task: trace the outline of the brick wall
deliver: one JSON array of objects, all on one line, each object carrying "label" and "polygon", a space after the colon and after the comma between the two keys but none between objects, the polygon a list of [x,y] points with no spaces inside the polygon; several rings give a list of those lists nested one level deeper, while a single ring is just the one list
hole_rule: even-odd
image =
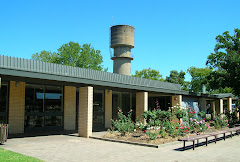
[{"label": "brick wall", "polygon": [[78,126],[78,132],[79,136],[83,137],[87,137],[87,138],[92,135],[92,126],[93,108],[93,87],[87,86],[89,87],[83,87],[79,88],[79,103]]},{"label": "brick wall", "polygon": [[176,95],[172,96],[172,106],[177,106],[177,105],[181,106],[182,104],[182,95]]},{"label": "brick wall", "polygon": [[105,128],[110,128],[112,124],[112,120],[111,122],[112,116],[112,90],[105,90]]},{"label": "brick wall", "polygon": [[23,82],[10,81],[9,98],[9,133],[12,134],[20,133],[24,133],[24,126],[25,108],[25,83]]},{"label": "brick wall", "polygon": [[76,124],[76,87],[69,86],[65,86],[64,89],[64,130],[75,130]]},{"label": "brick wall", "polygon": [[148,92],[137,92],[136,95],[136,119],[139,118],[137,119],[141,119],[141,114],[145,113],[144,112],[144,111],[148,111]]}]

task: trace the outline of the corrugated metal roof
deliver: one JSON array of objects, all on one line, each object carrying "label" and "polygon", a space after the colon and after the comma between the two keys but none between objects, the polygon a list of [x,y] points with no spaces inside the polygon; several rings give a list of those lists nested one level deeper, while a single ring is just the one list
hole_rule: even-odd
[{"label": "corrugated metal roof", "polygon": [[[64,76],[76,78],[81,79],[85,79],[94,81],[98,81],[110,83],[116,83],[120,85],[129,85],[134,86],[133,89],[137,87],[146,87],[142,89],[144,90],[148,87],[155,88],[157,92],[160,89],[162,89],[174,91],[180,91],[181,89],[180,85],[171,83],[141,78],[134,77],[130,76],[117,74],[106,72],[94,70],[75,67],[62,65],[59,64],[49,63],[38,61],[27,59],[18,58],[5,56],[0,55],[0,68],[3,69],[8,69],[27,72],[31,72],[37,73],[48,74],[59,76]],[[32,77],[33,76],[29,73],[28,77]],[[103,85],[106,86],[106,84]]]},{"label": "corrugated metal roof", "polygon": [[211,95],[199,93],[193,93],[181,90],[180,84],[176,84],[147,79],[124,75],[100,71],[69,66],[63,65],[32,60],[5,56],[0,55],[0,75],[5,75],[21,77],[25,77],[39,79],[44,79],[57,81],[61,81],[73,83],[80,83],[90,85],[95,85],[109,87],[119,88],[123,88],[135,90],[155,92],[160,92],[174,94],[179,94],[197,96],[202,97],[221,98],[229,96],[229,98],[233,94],[227,94]]}]

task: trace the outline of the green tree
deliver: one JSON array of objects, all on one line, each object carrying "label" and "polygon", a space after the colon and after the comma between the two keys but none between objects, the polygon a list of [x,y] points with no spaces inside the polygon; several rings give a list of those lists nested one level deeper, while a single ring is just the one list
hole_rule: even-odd
[{"label": "green tree", "polygon": [[162,76],[158,70],[153,70],[155,69],[147,68],[149,69],[144,69],[140,71],[136,70],[135,75],[132,76],[143,78],[155,80],[161,81],[165,81],[162,77]]},{"label": "green tree", "polygon": [[190,74],[192,78],[190,84],[190,90],[194,92],[202,92],[202,86],[204,85],[206,86],[206,90],[209,91],[211,90],[208,79],[209,76],[212,71],[212,69],[208,67],[204,68],[189,67],[191,68],[187,69],[188,73]]},{"label": "green tree", "polygon": [[227,87],[231,87],[236,95],[240,95],[240,86],[239,88],[240,82],[240,30],[238,29],[234,29],[234,33],[232,37],[228,31],[224,32],[222,35],[218,35],[216,38],[217,42],[215,46],[214,53],[212,53],[208,56],[206,64],[207,65],[211,68],[213,68],[215,72],[215,80],[219,80],[220,78],[222,86]]},{"label": "green tree", "polygon": [[59,48],[57,53],[49,51],[42,51],[38,53],[32,55],[32,59],[45,62],[55,63],[65,65],[78,67],[91,69],[96,70],[104,70],[106,71],[108,69],[103,69],[103,66],[101,65],[103,61],[102,54],[101,56],[100,50],[96,50],[89,44],[83,44],[82,46],[77,43],[71,41],[71,42],[64,44]]},{"label": "green tree", "polygon": [[166,80],[166,81],[172,83],[181,84],[183,90],[188,90],[185,80],[185,72],[181,71],[179,72],[175,70],[174,70],[170,71],[170,73],[169,78],[167,75]]}]

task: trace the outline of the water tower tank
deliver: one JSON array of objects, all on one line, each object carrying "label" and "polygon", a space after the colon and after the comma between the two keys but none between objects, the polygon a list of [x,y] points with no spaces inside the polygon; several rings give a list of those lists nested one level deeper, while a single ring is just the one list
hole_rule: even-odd
[{"label": "water tower tank", "polygon": [[126,75],[131,75],[131,60],[133,60],[133,58],[131,56],[131,49],[134,48],[134,27],[127,25],[117,25],[111,27],[111,48],[115,49],[114,50],[114,56],[111,58],[114,62],[113,68],[113,72],[116,73]]}]

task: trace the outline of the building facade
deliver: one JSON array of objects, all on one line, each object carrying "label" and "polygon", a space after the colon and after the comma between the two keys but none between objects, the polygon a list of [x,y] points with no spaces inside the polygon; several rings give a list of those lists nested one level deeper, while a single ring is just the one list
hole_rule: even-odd
[{"label": "building facade", "polygon": [[186,107],[191,106],[199,110],[207,111],[210,105],[211,112],[222,113],[225,111],[224,107],[231,111],[233,99],[233,94],[225,94],[213,95],[197,93],[191,93],[181,90],[180,85],[124,75],[86,69],[36,61],[32,60],[2,56],[0,56],[0,76],[1,80],[0,99],[0,123],[9,123],[9,134],[15,134],[42,131],[65,130],[77,130],[79,135],[83,137],[87,137],[91,136],[93,130],[111,127],[111,120],[117,118],[118,108],[121,108],[125,114],[131,109],[133,110],[133,120],[140,117],[143,112],[149,110],[156,108],[156,101],[158,102],[161,109],[166,110],[171,106],[181,105]]}]

